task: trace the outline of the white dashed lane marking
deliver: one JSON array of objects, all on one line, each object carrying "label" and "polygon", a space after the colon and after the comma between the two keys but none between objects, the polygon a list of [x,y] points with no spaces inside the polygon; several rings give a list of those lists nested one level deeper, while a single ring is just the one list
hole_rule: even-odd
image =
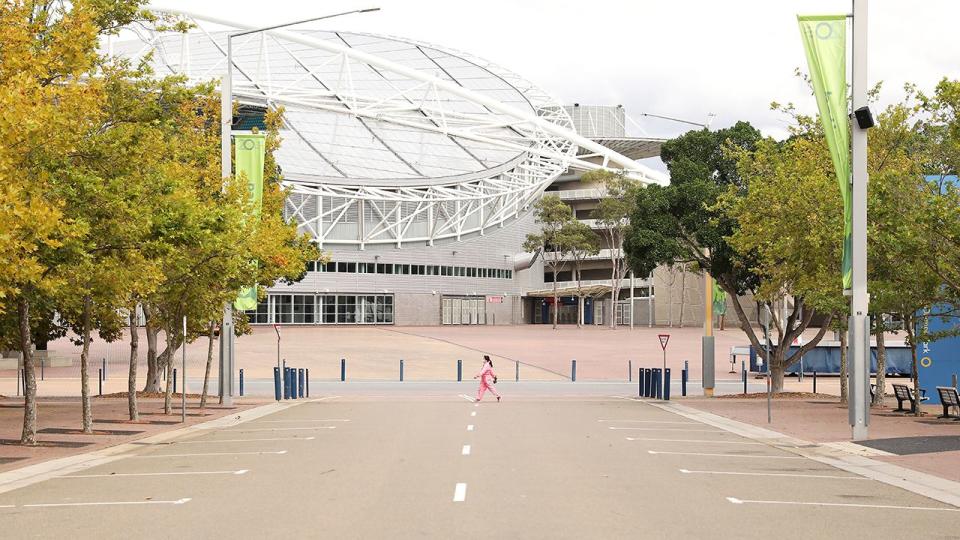
[{"label": "white dashed lane marking", "polygon": [[453,498],[453,502],[461,502],[465,501],[467,485],[466,483],[456,483],[455,490]]}]

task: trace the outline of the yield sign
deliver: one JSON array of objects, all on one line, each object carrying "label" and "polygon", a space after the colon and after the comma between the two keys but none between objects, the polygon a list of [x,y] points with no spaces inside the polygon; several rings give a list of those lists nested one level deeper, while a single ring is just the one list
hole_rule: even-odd
[{"label": "yield sign", "polygon": [[670,336],[669,334],[659,334],[658,337],[660,341],[662,347],[665,352]]}]

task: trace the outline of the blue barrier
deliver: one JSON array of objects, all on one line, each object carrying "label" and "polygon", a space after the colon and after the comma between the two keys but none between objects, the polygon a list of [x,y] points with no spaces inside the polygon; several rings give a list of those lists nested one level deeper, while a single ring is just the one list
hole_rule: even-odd
[{"label": "blue barrier", "polygon": [[655,389],[653,397],[656,399],[662,399],[662,370],[659,368],[653,368],[654,391]]},{"label": "blue barrier", "polygon": [[670,400],[670,389],[671,381],[670,377],[671,373],[671,368],[666,368],[664,372],[663,398],[665,400]]},{"label": "blue barrier", "polygon": [[290,398],[289,370],[290,369],[284,366],[283,369],[283,399],[286,400]]},{"label": "blue barrier", "polygon": [[305,374],[303,368],[298,368],[298,397],[303,399],[304,395],[304,386]]},{"label": "blue barrier", "polygon": [[306,393],[306,397],[309,398],[310,396],[310,389],[309,380],[310,382],[309,373],[309,368],[306,368],[305,371]]},{"label": "blue barrier", "polygon": [[281,399],[281,386],[280,367],[274,367],[274,385],[275,399],[279,402]]}]

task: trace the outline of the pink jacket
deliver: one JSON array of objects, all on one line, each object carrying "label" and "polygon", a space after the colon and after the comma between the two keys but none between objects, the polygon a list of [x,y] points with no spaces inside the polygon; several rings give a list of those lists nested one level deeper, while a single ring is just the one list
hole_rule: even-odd
[{"label": "pink jacket", "polygon": [[485,363],[478,375],[480,378],[482,383],[488,386],[493,384],[493,380],[495,376],[492,368],[489,364]]}]

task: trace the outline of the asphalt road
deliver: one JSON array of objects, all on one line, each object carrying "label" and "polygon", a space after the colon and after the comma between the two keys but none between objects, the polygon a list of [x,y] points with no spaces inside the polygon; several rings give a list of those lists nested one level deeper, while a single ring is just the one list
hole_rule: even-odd
[{"label": "asphalt road", "polygon": [[0,538],[320,538],[757,538],[952,537],[960,536],[960,512],[956,508],[750,440],[634,400],[598,395],[508,394],[503,402],[487,401],[477,405],[458,393],[394,394],[384,392],[315,399],[257,419],[134,450],[124,458],[0,495]]}]

